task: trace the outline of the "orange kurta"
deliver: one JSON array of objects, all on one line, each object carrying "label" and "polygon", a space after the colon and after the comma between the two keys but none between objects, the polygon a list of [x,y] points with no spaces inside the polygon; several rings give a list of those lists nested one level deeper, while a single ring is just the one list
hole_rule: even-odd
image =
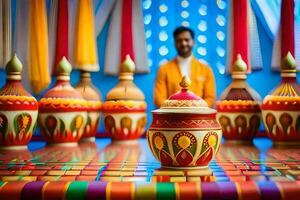
[{"label": "orange kurta", "polygon": [[[179,82],[181,81],[182,77],[179,65],[176,58],[172,60],[161,66],[157,74],[154,91],[154,104],[158,107],[171,95],[175,93],[180,90]],[[215,81],[213,73],[210,67],[200,62],[195,58],[193,56],[191,63],[190,69],[191,75],[190,80],[191,78],[192,83],[189,89],[196,94],[204,99],[211,108],[214,104],[216,99],[216,92]]]}]

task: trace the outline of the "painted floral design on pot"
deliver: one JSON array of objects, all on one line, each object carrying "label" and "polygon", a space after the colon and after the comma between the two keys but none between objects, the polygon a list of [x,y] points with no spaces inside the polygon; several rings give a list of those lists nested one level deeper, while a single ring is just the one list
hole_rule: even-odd
[{"label": "painted floral design on pot", "polygon": [[47,92],[44,96],[39,102],[39,110],[38,123],[41,130],[44,135],[47,142],[51,144],[76,145],[78,141],[81,137],[83,133],[85,125],[87,121],[87,102],[83,98],[80,93],[71,86],[69,82],[70,78],[69,76],[72,69],[71,65],[64,57],[59,63],[57,69],[57,81],[54,87]]},{"label": "painted floral design on pot", "polygon": [[290,52],[288,53],[282,62],[281,69],[281,83],[268,95],[264,98],[262,106],[262,115],[265,127],[269,137],[273,140],[278,143],[283,143],[287,144],[300,143],[300,87],[296,79],[296,62]]},{"label": "painted floral design on pot", "polygon": [[10,61],[6,64],[7,81],[6,85],[0,90],[0,148],[6,148],[15,149],[26,148],[32,136],[35,126],[37,120],[38,110],[38,103],[35,98],[30,95],[23,87],[21,83],[21,78],[22,64],[19,60],[15,54]]},{"label": "painted floral design on pot", "polygon": [[141,137],[145,133],[147,120],[146,111],[147,104],[144,100],[145,98],[141,90],[137,88],[133,81],[133,74],[135,65],[128,54],[125,60],[121,65],[119,78],[119,82],[107,95],[106,100],[103,104],[102,109],[105,129],[109,133],[111,138],[115,141],[133,141]]},{"label": "painted floral design on pot", "polygon": [[76,87],[75,88],[77,91],[81,93],[81,94],[87,102],[87,119],[86,123],[84,127],[84,131],[81,140],[86,140],[93,141],[95,140],[95,136],[98,130],[99,121],[100,121],[101,100],[101,96],[99,92],[96,88],[92,83],[90,75],[90,73],[85,71],[81,71],[80,77],[81,77],[80,81]]},{"label": "painted floral design on pot", "polygon": [[160,109],[152,111],[153,116],[153,120],[147,134],[148,143],[151,150],[157,160],[160,161],[163,167],[172,168],[192,169],[199,168],[207,168],[208,165],[214,158],[219,149],[222,135],[221,127],[216,118],[216,111],[208,107],[205,101],[186,89],[190,86],[190,81],[188,77],[184,77],[180,83],[181,91],[173,95],[163,103]]},{"label": "painted floral design on pot", "polygon": [[261,114],[260,106],[261,102],[261,98],[259,94],[248,85],[246,81],[246,75],[247,65],[242,59],[239,53],[236,60],[233,65],[232,72],[232,77],[233,81],[224,91],[221,96],[219,101],[217,101],[217,118],[222,127],[223,136],[226,140],[251,141],[258,132],[260,124]]}]

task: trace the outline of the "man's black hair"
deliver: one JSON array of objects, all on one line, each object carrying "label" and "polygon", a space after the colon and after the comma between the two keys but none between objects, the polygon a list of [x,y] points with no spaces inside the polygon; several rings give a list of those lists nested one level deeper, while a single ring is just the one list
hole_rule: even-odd
[{"label": "man's black hair", "polygon": [[181,35],[181,33],[186,31],[190,33],[191,36],[194,40],[194,31],[191,29],[187,27],[181,26],[178,27],[174,30],[173,34],[174,40],[180,33]]}]

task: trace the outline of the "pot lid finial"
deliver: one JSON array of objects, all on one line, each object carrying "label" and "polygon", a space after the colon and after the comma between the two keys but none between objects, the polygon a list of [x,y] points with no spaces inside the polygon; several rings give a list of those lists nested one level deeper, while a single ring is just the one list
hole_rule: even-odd
[{"label": "pot lid finial", "polygon": [[191,81],[189,77],[185,75],[184,77],[183,75],[181,82],[179,84],[182,89],[186,89],[191,85]]}]

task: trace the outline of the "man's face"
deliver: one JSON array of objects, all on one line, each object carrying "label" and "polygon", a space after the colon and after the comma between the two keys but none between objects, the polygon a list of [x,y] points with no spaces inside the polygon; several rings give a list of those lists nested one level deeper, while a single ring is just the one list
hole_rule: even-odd
[{"label": "man's face", "polygon": [[194,41],[190,33],[191,32],[185,31],[176,36],[175,41],[175,45],[177,52],[180,56],[185,58],[186,57],[190,56],[192,53],[192,49],[194,45]]}]

